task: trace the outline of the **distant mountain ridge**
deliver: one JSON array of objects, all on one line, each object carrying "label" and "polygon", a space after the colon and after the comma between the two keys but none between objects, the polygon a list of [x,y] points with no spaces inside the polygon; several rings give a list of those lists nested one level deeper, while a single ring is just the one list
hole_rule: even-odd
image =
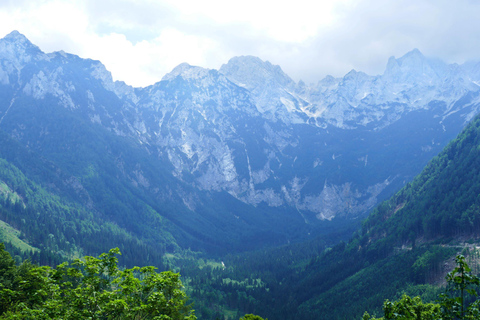
[{"label": "distant mountain ridge", "polygon": [[[100,62],[61,52],[45,54],[24,36],[15,31],[0,40],[0,129],[25,147],[41,155],[75,178],[91,199],[93,208],[106,213],[110,201],[117,202],[115,187],[103,179],[116,179],[125,188],[142,194],[141,200],[184,232],[212,246],[222,246],[212,234],[212,229],[232,238],[230,244],[249,238],[252,243],[280,243],[328,230],[330,220],[346,226],[363,216],[377,203],[414,177],[427,162],[445,146],[479,110],[480,64],[449,65],[423,56],[417,49],[398,59],[390,58],[384,75],[372,76],[353,70],[342,78],[327,77],[313,85],[296,83],[278,67],[254,57],[235,57],[217,71],[181,64],[159,82],[145,88],[134,88],[112,79],[111,75]],[[112,198],[106,199],[95,194],[97,185],[103,185]],[[143,216],[142,209],[131,207],[135,215]],[[238,230],[245,232],[237,236],[231,236]]]}]

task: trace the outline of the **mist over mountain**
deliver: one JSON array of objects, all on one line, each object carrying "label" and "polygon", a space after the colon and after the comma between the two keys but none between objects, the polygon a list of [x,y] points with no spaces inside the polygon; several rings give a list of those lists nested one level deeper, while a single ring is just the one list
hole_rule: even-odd
[{"label": "mist over mountain", "polygon": [[[201,250],[239,250],[289,242],[343,230],[345,234],[377,204],[413,178],[479,111],[480,68],[476,62],[450,65],[424,56],[416,49],[399,58],[390,58],[382,75],[372,76],[353,70],[341,78],[327,77],[314,84],[296,83],[277,66],[252,56],[233,58],[217,70],[181,64],[156,84],[143,88],[134,88],[114,80],[101,62],[82,58],[64,52],[44,53],[21,34],[15,31],[0,40],[0,129],[11,139],[33,154],[56,166],[65,177],[60,184],[43,180],[44,187],[61,195],[68,194],[73,201],[148,243],[154,245],[156,230],[162,230],[163,238],[176,239],[172,243]],[[4,159],[8,156],[5,150],[0,154]]]}]

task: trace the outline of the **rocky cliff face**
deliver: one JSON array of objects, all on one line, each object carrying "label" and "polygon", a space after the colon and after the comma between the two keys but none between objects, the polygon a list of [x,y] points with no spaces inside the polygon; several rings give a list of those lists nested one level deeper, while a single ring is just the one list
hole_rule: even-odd
[{"label": "rocky cliff face", "polygon": [[[417,174],[430,158],[442,149],[480,109],[479,91],[480,75],[478,64],[452,65],[424,57],[417,49],[398,59],[391,57],[383,75],[373,76],[353,70],[342,78],[327,77],[316,84],[296,83],[278,67],[254,57],[235,57],[217,71],[181,64],[159,82],[147,88],[132,88],[121,82],[113,82],[110,74],[101,63],[61,52],[45,54],[18,32],[13,32],[0,41],[0,128],[30,148],[40,151],[45,150],[45,138],[52,130],[46,118],[39,122],[35,109],[58,105],[93,128],[100,128],[142,146],[152,159],[162,164],[162,175],[171,175],[169,186],[162,185],[162,179],[145,174],[145,169],[138,163],[128,167],[120,157],[115,167],[137,187],[148,190],[159,199],[179,199],[192,212],[198,211],[206,194],[220,194],[224,192],[247,205],[283,208],[299,213],[308,224],[340,217],[355,218],[365,213],[381,199]],[[73,147],[69,141],[65,141],[65,152]],[[30,105],[28,114],[22,113],[26,104]]]}]

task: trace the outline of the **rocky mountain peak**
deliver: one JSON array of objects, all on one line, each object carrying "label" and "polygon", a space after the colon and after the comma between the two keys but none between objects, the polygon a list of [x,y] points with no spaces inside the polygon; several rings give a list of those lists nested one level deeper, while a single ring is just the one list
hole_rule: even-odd
[{"label": "rocky mountain peak", "polygon": [[11,32],[2,39],[0,40],[3,42],[11,42],[22,43],[26,45],[26,46],[37,47],[31,43],[25,36],[16,30],[15,30]]},{"label": "rocky mountain peak", "polygon": [[414,60],[418,61],[422,61],[426,60],[426,57],[421,53],[419,49],[415,48],[414,49],[406,53],[405,55],[398,59],[400,63],[403,63],[405,61],[414,61]]},{"label": "rocky mountain peak", "polygon": [[388,61],[386,69],[382,77],[386,81],[392,83],[398,83],[423,84],[430,85],[444,77],[447,70],[447,66],[443,61],[428,58],[423,55],[418,49],[414,49],[400,58],[390,57]]},{"label": "rocky mountain peak", "polygon": [[186,80],[191,80],[203,78],[207,75],[210,70],[201,67],[195,66],[191,66],[190,64],[186,63],[182,63],[176,67],[169,73],[165,75],[162,79],[162,81],[169,81],[174,79],[179,76]]},{"label": "rocky mountain peak", "polygon": [[338,84],[339,80],[330,75],[327,75],[327,76],[318,82],[317,86],[320,87],[327,87],[334,86]]},{"label": "rocky mountain peak", "polygon": [[385,72],[388,72],[396,68],[401,68],[403,65],[403,68],[409,68],[411,69],[416,66],[421,66],[427,59],[419,50],[415,48],[398,59],[393,56],[389,58]]},{"label": "rocky mountain peak", "polygon": [[240,56],[230,59],[228,63],[223,65],[222,66],[219,71],[237,84],[251,90],[266,84],[276,83],[282,87],[293,88],[295,87],[295,82],[287,75],[283,71],[280,66],[271,64],[269,61],[264,61],[257,57],[251,56]]},{"label": "rocky mountain peak", "polygon": [[371,78],[372,77],[363,72],[359,72],[354,69],[353,68],[350,72],[345,75],[342,81],[342,83],[346,83],[354,81],[355,82],[362,82],[366,80]]},{"label": "rocky mountain peak", "polygon": [[28,60],[32,56],[38,55],[43,53],[38,47],[33,44],[22,34],[17,31],[13,31],[2,39],[0,39],[0,50],[1,54],[0,58],[19,62]]},{"label": "rocky mountain peak", "polygon": [[462,69],[466,70],[466,71],[471,79],[477,83],[480,83],[480,61],[476,60],[478,61],[468,61],[461,65]]},{"label": "rocky mountain peak", "polygon": [[255,102],[258,111],[266,118],[274,122],[279,120],[285,123],[304,123],[304,113],[300,108],[305,102],[295,94],[296,91],[305,92],[306,88],[298,88],[296,83],[287,75],[285,74],[279,66],[274,65],[267,61],[263,61],[259,58],[250,56],[239,56],[231,59],[220,68],[219,72],[226,76],[229,80],[238,85],[249,90]]}]

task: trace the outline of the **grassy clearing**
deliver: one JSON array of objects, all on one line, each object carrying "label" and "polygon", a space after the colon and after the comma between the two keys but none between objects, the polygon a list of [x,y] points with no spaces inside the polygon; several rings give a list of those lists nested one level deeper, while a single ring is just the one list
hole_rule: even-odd
[{"label": "grassy clearing", "polygon": [[225,265],[222,263],[224,262],[213,261],[215,260],[209,260],[199,259],[198,261],[198,265],[200,269],[204,269],[202,268],[207,267],[223,269],[225,268]]},{"label": "grassy clearing", "polygon": [[0,194],[4,196],[5,198],[9,197],[12,204],[15,204],[16,202],[20,202],[24,205],[22,206],[25,207],[25,203],[23,202],[23,198],[15,192],[6,184],[2,181],[0,181]]},{"label": "grassy clearing", "polygon": [[207,267],[222,269],[226,269],[225,268],[224,262],[201,258],[201,253],[197,252],[193,252],[189,250],[185,250],[181,252],[171,253],[166,253],[163,257],[164,263],[172,269],[175,270],[179,269],[183,265],[189,265],[193,264],[200,269]]},{"label": "grassy clearing", "polygon": [[27,251],[38,251],[40,250],[36,248],[31,246],[19,238],[21,232],[17,230],[12,227],[6,223],[2,221],[0,221],[0,242],[8,242],[19,249],[24,252]]},{"label": "grassy clearing", "polygon": [[248,289],[261,287],[265,287],[266,285],[260,278],[254,279],[246,279],[242,281],[239,281],[228,278],[224,278],[223,280],[222,278],[223,283],[228,285],[230,283],[234,285],[244,287]]}]

